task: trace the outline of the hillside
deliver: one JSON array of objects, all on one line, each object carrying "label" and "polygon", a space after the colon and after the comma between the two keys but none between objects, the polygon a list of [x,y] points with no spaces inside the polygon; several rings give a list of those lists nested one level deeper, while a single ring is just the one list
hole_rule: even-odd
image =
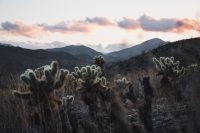
[{"label": "hillside", "polygon": [[[99,68],[91,66],[79,68],[76,68],[73,74],[69,76],[65,75],[66,79],[62,82],[59,72],[64,70],[55,69],[58,75],[54,75],[53,68],[57,63],[53,63],[52,67],[37,75],[35,79],[31,80],[30,76],[32,72],[29,72],[28,82],[24,81],[27,85],[19,83],[19,75],[13,75],[28,68],[34,68],[48,63],[52,60],[58,60],[61,64],[62,68],[72,69],[75,64],[84,65],[90,63],[91,60],[84,60],[85,57],[72,55],[65,52],[51,52],[43,50],[30,50],[17,47],[0,46],[0,57],[0,76],[0,104],[0,117],[3,122],[0,132],[9,132],[11,130],[18,133],[23,133],[37,131],[45,132],[46,128],[50,133],[52,131],[72,133],[73,130],[78,133],[81,131],[88,133],[95,131],[109,133],[120,133],[125,131],[127,133],[145,133],[151,130],[152,133],[182,133],[199,132],[199,100],[199,77],[200,73],[195,73],[191,76],[184,76],[177,80],[177,86],[169,86],[161,90],[160,86],[162,83],[159,76],[156,76],[152,61],[152,57],[168,56],[172,56],[181,61],[181,65],[185,66],[194,63],[200,63],[200,38],[194,38],[170,43],[150,51],[124,61],[118,62],[107,66],[105,70],[105,77],[100,77],[102,74]],[[61,83],[60,88],[49,91],[51,87],[58,81]],[[120,79],[116,82],[116,74],[121,74],[126,75],[127,79],[125,78]],[[50,103],[53,98],[56,106],[51,107]],[[38,119],[51,124],[42,125]],[[92,121],[98,127],[90,127]],[[71,102],[61,101],[68,98]],[[180,93],[181,99],[175,99]],[[100,84],[95,85],[99,79],[101,80]],[[53,125],[50,132],[48,125]],[[151,123],[145,123],[147,119]],[[62,124],[67,128],[61,128]],[[120,125],[131,125],[126,127]],[[34,88],[34,93],[30,90]],[[23,95],[24,100],[17,98],[22,98]],[[28,131],[26,126],[28,123]],[[103,131],[101,129],[109,129]],[[165,93],[168,91],[172,93]],[[104,128],[97,128],[101,126]],[[148,125],[151,129],[147,128]],[[37,99],[39,102],[37,105]]]},{"label": "hillside", "polygon": [[[4,82],[6,78],[10,77],[10,75],[20,74],[21,73],[28,68],[29,68],[33,69],[42,65],[49,64],[52,60],[56,60],[60,62],[61,66],[62,66],[71,70],[77,65],[84,65],[90,63],[92,60],[93,59],[88,57],[76,56],[72,55],[65,52],[51,52],[44,50],[34,50],[26,49],[18,47],[13,47],[0,45],[0,81],[2,76]],[[1,81],[0,84],[1,86]]]},{"label": "hillside", "polygon": [[[57,41],[49,43],[43,43],[25,42],[18,42],[0,41],[1,46],[2,45],[9,46],[20,46],[25,49],[29,49],[30,48],[36,50],[46,47],[48,48],[50,49],[43,49],[49,52],[56,52],[58,55],[61,51],[61,53],[66,53],[77,57],[83,60],[91,60],[94,56],[103,55],[107,62],[108,63],[114,62],[122,60],[125,60],[138,55],[142,53],[143,52],[148,51],[163,45],[166,43],[160,39],[156,38],[154,38],[146,41],[140,44],[132,46],[133,47],[126,48],[119,51],[112,52],[105,54],[104,54],[89,47],[82,45],[83,44],[77,45],[69,45],[65,43]],[[57,48],[54,47],[57,46]],[[48,47],[53,47],[51,48]]]},{"label": "hillside", "polygon": [[69,45],[71,46],[60,47],[62,48],[47,49],[48,51],[55,52],[64,52],[68,53],[72,55],[78,55],[89,56],[93,58],[95,56],[101,55],[103,54],[99,52],[94,50],[91,48],[87,47],[83,45]]},{"label": "hillside", "polygon": [[[181,41],[172,42],[148,52],[142,54],[138,56],[130,58],[130,59],[118,62],[111,65],[107,67],[107,70],[112,73],[116,73],[120,71],[120,73],[125,74],[132,73],[138,73],[142,71],[147,71],[152,69],[153,67],[152,57],[156,57],[165,56],[163,57],[170,56],[174,56],[176,60],[180,60],[181,64],[184,66],[186,66],[195,62],[200,63],[200,38],[193,38],[195,39],[179,40]],[[110,71],[111,69],[112,71],[112,72]]]},{"label": "hillside", "polygon": [[[58,60],[62,66],[71,70],[72,70],[74,66],[79,65],[91,64],[93,60],[92,55],[102,54],[91,49],[89,53],[91,53],[90,56],[83,52],[82,55],[77,53],[81,48],[89,50],[89,48],[82,46],[70,46],[74,50],[77,55],[72,55],[66,52],[65,49],[63,51],[59,51],[63,49],[53,49],[49,51],[43,50],[31,50],[18,47],[4,46],[0,44],[0,70],[1,68],[0,75],[0,80],[2,80],[1,77],[7,78],[10,74],[12,75],[19,74],[28,68],[35,68],[42,65],[47,64],[53,60]],[[174,56],[178,60],[180,60],[183,65],[188,65],[196,62],[200,62],[200,38],[193,38],[195,39],[190,39],[169,43],[165,45],[148,52],[142,54],[138,56],[130,58],[131,59],[113,63],[109,62],[114,59],[111,57],[105,56],[106,60],[108,64],[106,69],[110,75],[118,74],[119,72],[123,74],[138,73],[145,70],[146,71],[153,69],[152,57],[169,56]],[[128,48],[124,51],[129,50]],[[135,46],[134,48],[139,46]],[[80,50],[83,51],[85,50]]]},{"label": "hillside", "polygon": [[106,55],[106,56],[115,58],[117,60],[123,60],[128,59],[134,56],[140,55],[142,52],[146,52],[163,45],[167,43],[162,40],[157,38],[153,38],[155,39],[151,39],[144,42],[140,44],[133,46],[132,47],[121,50],[120,51],[112,52]]}]

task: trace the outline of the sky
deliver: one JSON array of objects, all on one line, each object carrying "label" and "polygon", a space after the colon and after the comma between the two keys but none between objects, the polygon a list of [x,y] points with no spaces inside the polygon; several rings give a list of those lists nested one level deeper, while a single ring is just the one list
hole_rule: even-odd
[{"label": "sky", "polygon": [[[35,48],[40,48],[59,47],[63,45],[54,42],[62,42],[68,44],[84,44],[101,51],[107,50],[112,51],[117,50],[131,46],[152,38],[159,38],[165,41],[172,41],[195,37],[200,37],[200,0],[0,0],[0,41],[19,42],[15,44],[34,49]],[[54,46],[50,43],[53,42]]]}]

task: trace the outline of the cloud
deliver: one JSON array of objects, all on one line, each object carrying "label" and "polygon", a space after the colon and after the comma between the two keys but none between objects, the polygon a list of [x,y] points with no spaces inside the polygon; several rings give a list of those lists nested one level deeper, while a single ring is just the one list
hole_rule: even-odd
[{"label": "cloud", "polygon": [[17,24],[13,23],[11,23],[7,21],[7,22],[2,23],[2,25],[1,25],[4,30],[9,31],[14,31],[12,30],[16,31],[20,28],[19,27]]},{"label": "cloud", "polygon": [[200,32],[200,23],[198,20],[190,19],[184,19],[166,18],[156,19],[150,16],[145,15],[141,15],[137,20],[128,18],[125,18],[121,21],[119,21],[117,22],[119,27],[126,30],[130,31],[131,30],[141,29],[145,31],[158,32],[166,32],[181,33],[192,30],[199,32]]},{"label": "cloud", "polygon": [[130,44],[126,43],[117,43],[115,44],[111,44],[107,45],[105,49],[107,51],[105,52],[113,51],[117,51],[130,47]]},{"label": "cloud", "polygon": [[130,43],[129,44],[127,40],[122,40],[122,41],[118,43],[108,44],[107,45],[101,44],[93,45],[95,44],[87,44],[86,46],[93,48],[95,50],[99,51],[103,53],[109,53],[111,51],[119,51],[119,50],[127,48],[131,46]]},{"label": "cloud", "polygon": [[7,21],[2,23],[1,22],[0,34],[7,34],[19,36],[34,37],[38,36],[37,35],[42,33],[43,32],[42,28],[36,25],[29,25],[22,23],[24,22],[18,21],[14,23],[12,23]]},{"label": "cloud", "polygon": [[166,32],[171,30],[172,29],[176,28],[180,26],[180,23],[175,19],[164,18],[162,19],[155,19],[152,17],[146,15],[142,15],[144,16],[141,16],[138,20],[142,29],[148,31],[159,31]]},{"label": "cloud", "polygon": [[43,28],[45,31],[52,32],[68,33],[75,32],[90,32],[92,30],[92,26],[89,24],[85,22],[81,21],[75,21],[71,22],[67,22],[69,23],[61,22],[60,23],[53,25],[43,24],[39,24],[39,26]]},{"label": "cloud", "polygon": [[165,32],[169,32],[182,33],[190,30],[194,30],[198,32],[199,32],[199,28],[200,22],[196,21],[198,20],[188,19],[180,19],[168,18],[156,19],[152,17],[146,15],[142,15],[138,20],[142,29],[146,31],[154,31]]},{"label": "cloud", "polygon": [[87,18],[89,17],[87,17],[85,21],[89,23],[98,24],[96,25],[105,26],[113,26],[116,24],[107,18],[103,17]]},{"label": "cloud", "polygon": [[52,25],[46,23],[38,24],[26,24],[22,21],[12,22],[7,21],[0,24],[0,33],[1,35],[5,35],[22,36],[32,38],[37,37],[42,35],[46,35],[50,33],[68,34],[83,33],[89,33],[93,31],[97,28],[101,28],[105,26],[111,26],[116,28],[120,28],[129,31],[133,31],[139,29],[149,32],[164,32],[181,33],[189,31],[195,31],[200,32],[200,20],[196,19],[192,19],[186,18],[182,19],[170,18],[165,18],[157,19],[153,17],[145,15],[141,15],[138,19],[130,18],[124,18],[120,21],[115,22],[107,18],[103,17],[86,18],[85,20],[76,20],[64,22],[57,23]]},{"label": "cloud", "polygon": [[196,20],[190,19],[181,19],[183,20],[178,20],[178,22],[179,26],[175,29],[171,30],[178,33],[180,33],[185,32],[190,30],[194,30],[195,31],[200,32],[200,22]]},{"label": "cloud", "polygon": [[52,25],[46,23],[29,25],[24,23],[20,21],[14,22],[7,22],[9,21],[3,22],[1,23],[0,32],[0,34],[9,35],[19,36],[23,36],[32,38],[41,35],[45,35],[49,33],[54,33],[56,32],[61,34],[80,33],[88,33],[93,31],[96,27],[101,26],[114,26],[115,24],[115,23],[108,19],[104,17],[97,17],[93,18],[87,18],[84,20],[75,20],[66,22],[62,22]]},{"label": "cloud", "polygon": [[123,18],[123,20],[119,21],[118,24],[119,27],[127,30],[134,30],[139,28],[140,27],[138,21],[137,21],[133,19],[127,18]]}]

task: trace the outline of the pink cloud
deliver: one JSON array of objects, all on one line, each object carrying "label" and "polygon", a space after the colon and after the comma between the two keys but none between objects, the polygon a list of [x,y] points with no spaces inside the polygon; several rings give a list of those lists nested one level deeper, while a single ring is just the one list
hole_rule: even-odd
[{"label": "pink cloud", "polygon": [[86,18],[85,20],[78,20],[66,22],[61,22],[56,24],[50,25],[45,23],[41,24],[25,24],[25,23],[21,21],[13,22],[8,22],[8,21],[0,23],[0,34],[4,35],[23,36],[32,38],[37,37],[42,35],[46,35],[50,33],[70,34],[81,33],[89,33],[93,31],[97,28],[105,27],[107,26],[111,26],[116,28],[120,28],[129,31],[133,31],[139,29],[149,32],[164,32],[181,33],[189,31],[195,31],[200,32],[200,23],[198,20],[186,18],[187,19],[166,18],[156,19],[150,16],[145,15],[141,15],[138,19],[126,18],[124,18],[120,21],[115,22],[110,20],[110,19],[103,17]]},{"label": "pink cloud", "polygon": [[18,21],[14,23],[9,22],[5,22],[1,24],[0,34],[8,34],[18,36],[34,37],[35,37],[39,34],[43,33],[43,32],[42,28],[36,25],[28,25],[20,21]]},{"label": "pink cloud", "polygon": [[123,20],[118,22],[118,26],[123,29],[130,31],[131,30],[141,29],[145,31],[158,32],[168,32],[181,33],[192,30],[199,32],[200,32],[200,22],[196,20],[192,19],[184,19],[166,18],[156,19],[150,16],[144,15],[143,15],[137,19],[138,20],[128,18],[124,18]]},{"label": "pink cloud", "polygon": [[103,17],[102,17],[89,18],[87,17],[85,21],[86,22],[99,25],[102,26],[114,26],[115,24],[115,23],[107,18]]},{"label": "pink cloud", "polygon": [[192,19],[181,19],[183,20],[178,20],[178,24],[179,23],[177,28],[175,28],[171,30],[172,32],[181,33],[191,30],[193,30],[199,32],[200,32],[200,22],[196,20]]},{"label": "pink cloud", "polygon": [[69,23],[62,22],[54,25],[42,24],[37,25],[40,26],[42,29],[43,27],[43,30],[50,32],[57,32],[65,34],[67,33],[80,32],[80,33],[83,32],[91,32],[93,27],[91,27],[93,26],[85,22],[81,21],[75,21],[71,22],[67,22]]}]

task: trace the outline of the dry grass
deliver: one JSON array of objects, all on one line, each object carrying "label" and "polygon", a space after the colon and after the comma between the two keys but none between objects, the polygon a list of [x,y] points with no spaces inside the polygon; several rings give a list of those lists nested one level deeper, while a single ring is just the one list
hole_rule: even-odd
[{"label": "dry grass", "polygon": [[[27,89],[22,87],[22,85],[15,77],[11,78],[9,86],[6,88],[1,88],[0,93],[0,133],[32,133],[39,132],[30,126],[30,115],[33,111],[33,108],[30,108],[27,104],[27,102],[16,98],[12,95],[12,89],[20,90]],[[173,132],[182,133],[188,132],[187,133],[195,131],[196,132],[200,131],[199,129],[200,125],[199,119],[200,113],[199,115],[200,109],[200,93],[199,89],[200,87],[199,83],[200,79],[200,74],[195,74],[191,77],[187,78],[181,80],[186,81],[186,85],[180,86],[187,95],[185,99],[191,104],[192,111],[187,113],[188,120],[188,125],[183,125],[179,122],[174,122],[173,126],[169,128],[169,127],[156,128],[154,132]],[[72,108],[76,108],[73,113],[84,112],[84,113],[77,115],[79,120],[77,127],[79,128],[77,132],[83,133],[90,132],[98,132],[97,129],[98,125],[92,124],[88,116],[88,111],[87,106],[83,104],[76,89],[79,85],[75,84],[68,79],[64,88],[55,93],[60,97],[66,96],[68,94],[75,96],[75,100],[76,99]],[[159,82],[160,78],[156,77],[153,70],[149,70],[146,72],[142,72],[133,75],[129,74],[127,77],[134,85],[134,90],[137,95],[139,79],[138,79],[146,75],[150,76],[150,82],[154,89],[155,97],[153,101],[153,106],[168,106],[177,105],[173,100],[169,102],[169,100],[166,96],[166,100],[160,93],[159,86]],[[69,129],[73,128],[70,126],[68,118],[65,118],[60,118],[56,120],[59,122],[54,123],[55,130],[51,133],[62,132],[63,125],[59,123],[61,123],[64,121],[70,127],[66,127],[65,131],[70,133]],[[120,104],[120,108],[122,107],[126,114],[121,113],[122,117],[119,119],[124,119],[127,114],[133,113],[131,108],[135,108],[137,114],[137,106],[127,106],[126,107],[124,103],[116,102]],[[109,133],[116,132],[116,129],[121,129],[116,124],[110,123],[110,125],[107,125],[109,130],[104,130]],[[139,122],[134,123],[134,130],[139,132],[143,132],[143,126],[140,120]],[[162,116],[163,121],[168,117]],[[176,121],[176,116],[174,116],[173,121]],[[184,132],[183,132],[184,128],[188,129]],[[114,83],[112,79],[111,85]],[[118,105],[114,106],[118,108]],[[164,125],[166,123],[160,123]],[[164,128],[165,130],[161,130]],[[117,113],[120,114],[120,112]],[[59,116],[62,117],[62,115]]]}]

